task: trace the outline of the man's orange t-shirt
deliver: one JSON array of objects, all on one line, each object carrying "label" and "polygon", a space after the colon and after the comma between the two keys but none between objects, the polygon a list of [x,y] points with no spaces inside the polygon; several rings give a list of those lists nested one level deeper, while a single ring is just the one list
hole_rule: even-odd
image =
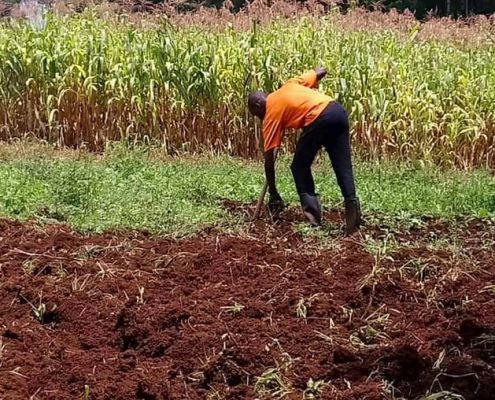
[{"label": "man's orange t-shirt", "polygon": [[279,89],[267,96],[266,112],[263,122],[264,151],[267,151],[280,146],[282,141],[283,131],[288,128],[300,129],[309,125],[316,120],[332,99],[325,95],[314,90],[318,84],[317,76],[315,71],[309,71],[301,76],[290,80]]}]

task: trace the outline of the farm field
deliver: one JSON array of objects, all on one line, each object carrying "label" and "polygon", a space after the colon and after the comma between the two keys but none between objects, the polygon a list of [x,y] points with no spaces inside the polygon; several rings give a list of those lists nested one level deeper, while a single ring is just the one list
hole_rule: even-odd
[{"label": "farm field", "polygon": [[24,144],[20,146],[0,145],[1,160],[0,285],[1,344],[0,397],[11,399],[257,399],[491,399],[495,387],[494,372],[495,350],[495,230],[492,176],[487,172],[440,171],[433,167],[394,164],[378,174],[377,165],[359,164],[357,175],[367,223],[360,234],[346,239],[341,235],[342,216],[329,165],[319,163],[316,173],[326,201],[325,226],[318,231],[307,227],[298,208],[285,161],[279,166],[284,197],[293,205],[273,223],[266,215],[252,223],[253,203],[262,184],[261,168],[254,163],[226,158],[163,158],[149,150],[126,150],[118,147],[101,156]]},{"label": "farm field", "polygon": [[[0,394],[7,399],[77,399],[276,399],[492,399],[495,388],[495,289],[494,285],[495,223],[473,219],[449,223],[432,220],[398,231],[376,226],[365,228],[362,236],[347,238],[336,236],[313,237],[294,230],[294,225],[303,221],[294,210],[286,212],[275,225],[262,220],[246,226],[242,234],[227,234],[214,228],[179,240],[166,239],[139,232],[80,235],[62,226],[0,220],[1,301],[1,335]],[[229,202],[224,205],[232,214],[246,216],[246,205]],[[325,215],[334,224],[340,217],[332,210]]]},{"label": "farm field", "polygon": [[[227,3],[223,8],[179,13],[172,2],[147,13],[129,12],[128,6],[102,2],[71,11],[67,2],[54,2],[46,13],[36,1],[27,1],[0,23],[0,400],[228,400],[494,400],[495,394],[495,125],[495,17],[478,17],[459,21],[431,18],[420,22],[411,14],[372,12],[351,8],[344,14],[326,4],[254,1],[235,14]],[[357,191],[363,207],[364,226],[352,236],[343,236],[344,203],[326,154],[319,154],[312,170],[323,205],[324,225],[310,228],[301,211],[289,165],[296,135],[286,139],[277,161],[277,186],[288,207],[275,220],[263,209],[260,219],[253,220],[257,199],[264,183],[259,123],[247,113],[246,96],[255,89],[273,90],[292,76],[321,65],[329,72],[318,88],[341,102],[349,112]]]}]

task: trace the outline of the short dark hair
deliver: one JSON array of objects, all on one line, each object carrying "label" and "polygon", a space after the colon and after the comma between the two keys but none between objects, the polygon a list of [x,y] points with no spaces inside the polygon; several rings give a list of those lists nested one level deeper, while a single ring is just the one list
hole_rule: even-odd
[{"label": "short dark hair", "polygon": [[255,106],[256,106],[257,101],[260,97],[264,97],[265,95],[265,93],[261,91],[255,91],[250,94],[248,98],[248,106],[251,108]]}]

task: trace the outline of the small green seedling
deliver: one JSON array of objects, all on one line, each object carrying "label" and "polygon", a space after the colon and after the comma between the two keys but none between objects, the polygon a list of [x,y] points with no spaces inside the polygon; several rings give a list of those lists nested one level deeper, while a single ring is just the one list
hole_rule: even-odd
[{"label": "small green seedling", "polygon": [[322,380],[317,380],[315,381],[311,377],[307,383],[307,386],[303,393],[303,400],[313,400],[318,398],[322,393],[324,389],[327,384]]},{"label": "small green seedling", "polygon": [[31,260],[27,260],[23,262],[22,267],[23,270],[26,274],[31,275],[36,271],[37,266],[35,261]]},{"label": "small green seedling", "polygon": [[308,298],[304,298],[304,297],[300,298],[297,304],[296,305],[296,314],[297,318],[299,318],[306,319],[308,311],[312,304],[319,296],[319,294],[314,294]]},{"label": "small green seedling", "polygon": [[91,398],[90,390],[90,386],[89,385],[85,385],[84,390],[83,400],[90,400]]},{"label": "small green seedling", "polygon": [[255,390],[262,396],[267,396],[270,398],[282,398],[291,392],[290,391],[283,379],[279,370],[275,368],[270,368],[264,372],[261,376],[257,378],[255,386]]},{"label": "small green seedling", "polygon": [[236,302],[233,304],[234,305],[221,307],[222,312],[225,312],[230,313],[235,315],[240,313],[244,310],[245,306],[237,302]]},{"label": "small green seedling", "polygon": [[45,316],[46,310],[46,306],[45,304],[41,302],[41,298],[38,306],[36,307],[32,306],[33,312],[36,318],[40,323],[44,323]]}]

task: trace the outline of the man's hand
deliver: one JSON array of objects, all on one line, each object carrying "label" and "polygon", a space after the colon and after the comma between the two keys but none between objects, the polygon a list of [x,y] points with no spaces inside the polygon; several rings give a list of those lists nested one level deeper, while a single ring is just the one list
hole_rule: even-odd
[{"label": "man's hand", "polygon": [[321,67],[318,67],[313,70],[315,71],[317,78],[318,83],[322,78],[326,76],[327,72],[325,68]]},{"label": "man's hand", "polygon": [[285,206],[285,205],[281,197],[278,193],[274,193],[276,194],[271,194],[269,200],[268,204],[268,208],[270,212],[272,215],[276,215],[280,213],[284,210]]}]

